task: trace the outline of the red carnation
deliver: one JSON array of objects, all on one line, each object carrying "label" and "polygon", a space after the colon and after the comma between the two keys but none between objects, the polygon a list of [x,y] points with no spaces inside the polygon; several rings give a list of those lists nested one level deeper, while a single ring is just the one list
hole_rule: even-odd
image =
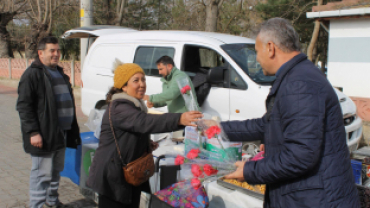
[{"label": "red carnation", "polygon": [[206,163],[203,167],[204,172],[207,176],[214,175],[218,173],[218,170],[214,169],[211,165],[207,164]]},{"label": "red carnation", "polygon": [[209,139],[210,139],[216,135],[220,134],[221,133],[221,129],[217,126],[212,126],[205,131],[205,132],[208,138]]},{"label": "red carnation", "polygon": [[198,149],[191,149],[186,156],[188,159],[192,159],[197,158],[199,153],[200,153],[200,150]]},{"label": "red carnation", "polygon": [[185,158],[183,156],[179,155],[175,158],[175,165],[180,165],[184,164],[184,162]]},{"label": "red carnation", "polygon": [[197,178],[193,178],[191,181],[192,188],[193,187],[196,191],[199,187],[200,189],[201,183],[201,181]]},{"label": "red carnation", "polygon": [[191,166],[191,171],[195,177],[203,177],[202,171],[199,165],[193,164]]},{"label": "red carnation", "polygon": [[183,87],[180,91],[183,95],[184,94],[191,90],[190,86],[188,85],[187,85]]}]

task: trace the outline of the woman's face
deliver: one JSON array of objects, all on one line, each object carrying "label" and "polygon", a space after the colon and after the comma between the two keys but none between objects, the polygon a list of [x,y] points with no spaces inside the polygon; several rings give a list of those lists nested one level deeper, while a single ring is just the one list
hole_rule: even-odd
[{"label": "woman's face", "polygon": [[136,73],[128,80],[127,85],[122,88],[123,91],[127,93],[127,94],[140,100],[141,99],[144,97],[146,90],[146,79],[144,74],[140,73]]}]

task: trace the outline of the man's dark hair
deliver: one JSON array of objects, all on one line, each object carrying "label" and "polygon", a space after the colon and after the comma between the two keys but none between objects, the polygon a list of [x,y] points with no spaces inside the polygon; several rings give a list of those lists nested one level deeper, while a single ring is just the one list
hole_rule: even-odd
[{"label": "man's dark hair", "polygon": [[45,50],[46,46],[46,44],[58,44],[58,40],[57,38],[52,36],[47,36],[49,37],[45,37],[40,40],[38,44],[37,50]]},{"label": "man's dark hair", "polygon": [[157,65],[161,63],[164,65],[171,64],[173,66],[174,66],[174,62],[172,58],[168,56],[163,56],[157,60],[156,63]]}]

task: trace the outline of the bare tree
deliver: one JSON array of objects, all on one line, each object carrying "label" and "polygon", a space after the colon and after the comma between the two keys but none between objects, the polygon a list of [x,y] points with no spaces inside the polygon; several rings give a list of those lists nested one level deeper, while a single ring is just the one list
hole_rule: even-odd
[{"label": "bare tree", "polygon": [[[43,38],[51,35],[52,18],[54,17],[52,15],[56,8],[59,1],[53,0],[27,0],[31,11],[27,13],[30,19],[31,23],[31,27],[32,31],[30,36],[27,41],[28,42],[26,50],[26,57],[33,58],[37,57],[37,43]],[[54,7],[51,6],[54,5]]]},{"label": "bare tree", "polygon": [[15,16],[20,13],[24,12],[26,2],[24,1],[26,0],[2,0],[3,3],[0,6],[0,57],[4,58],[5,57],[14,57],[13,52],[11,48],[11,38],[9,33],[6,28],[9,22],[12,21]]},{"label": "bare tree", "polygon": [[202,0],[203,3],[205,7],[206,14],[206,18],[205,31],[212,32],[216,32],[217,30],[217,23],[219,12],[219,10],[222,5],[224,0]]},{"label": "bare tree", "polygon": [[29,12],[27,12],[28,17],[31,25],[31,30],[32,30],[31,34],[27,39],[26,53],[26,57],[33,58],[37,57],[37,43],[43,38],[52,35],[53,13],[54,15],[59,8],[66,7],[75,6],[76,0],[67,0],[63,1],[55,0],[27,0],[29,7]]}]

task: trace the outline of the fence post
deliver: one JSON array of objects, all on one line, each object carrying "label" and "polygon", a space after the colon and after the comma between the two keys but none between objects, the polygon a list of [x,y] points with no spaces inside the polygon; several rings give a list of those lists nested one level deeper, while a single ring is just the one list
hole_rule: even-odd
[{"label": "fence post", "polygon": [[11,58],[8,58],[8,63],[9,75],[9,79],[13,78],[12,77],[12,73],[11,75],[12,71],[11,62]]},{"label": "fence post", "polygon": [[75,87],[75,58],[73,55],[71,63],[71,73],[72,87]]},{"label": "fence post", "polygon": [[26,58],[26,70],[28,67],[28,62],[29,62],[28,58]]}]

